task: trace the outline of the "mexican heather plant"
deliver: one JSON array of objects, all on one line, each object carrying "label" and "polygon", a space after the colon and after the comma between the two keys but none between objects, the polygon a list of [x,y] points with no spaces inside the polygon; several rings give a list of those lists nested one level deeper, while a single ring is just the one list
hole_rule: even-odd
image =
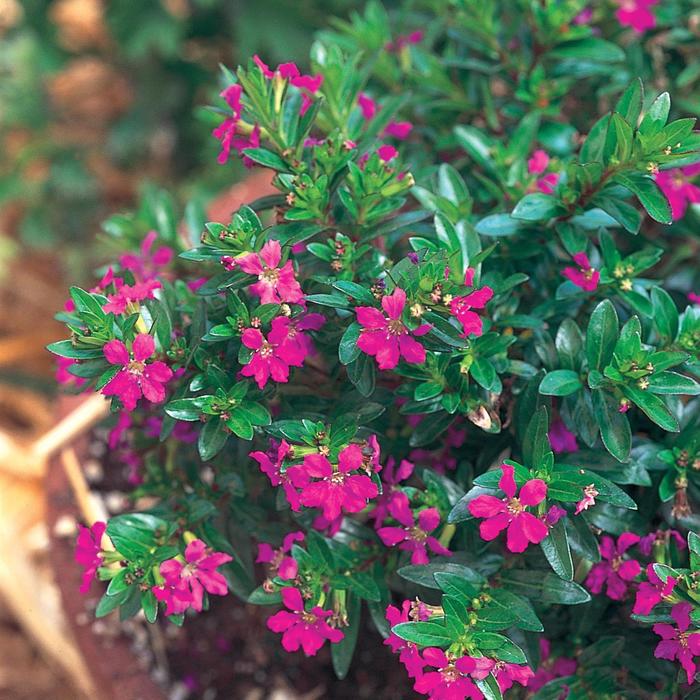
[{"label": "mexican heather plant", "polygon": [[377,3],[319,36],[306,74],[293,63],[270,67],[257,56],[234,73],[225,71],[214,133],[223,166],[238,155],[251,167],[268,167],[279,194],[248,203],[223,222],[205,222],[198,201],[187,206],[182,227],[167,195],[150,195],[136,215],[111,218],[104,229],[128,249],[91,292],[75,288],[63,314],[71,338],[52,345],[64,383],[110,396],[115,417],[109,443],[127,467],[134,497],[149,496],[152,508],[115,517],[81,531],[76,558],[90,576],[109,582],[96,613],[144,614],[151,623],[161,614],[178,626],[228,592],[273,609],[267,625],[287,651],[313,655],[328,643],[337,676],[346,675],[361,633],[363,611],[423,694],[436,699],[680,697],[692,692],[700,646],[700,398],[700,331],[697,186],[700,142],[693,119],[673,114],[668,93],[646,95],[629,66],[652,78],[650,62],[638,46],[643,33],[664,24],[683,37],[686,3],[622,2],[585,7],[582,2],[492,2],[417,2],[394,24]]}]

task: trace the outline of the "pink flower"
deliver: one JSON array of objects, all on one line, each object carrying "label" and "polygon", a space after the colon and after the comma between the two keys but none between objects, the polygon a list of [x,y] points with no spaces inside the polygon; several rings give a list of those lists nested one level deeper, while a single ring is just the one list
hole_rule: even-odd
[{"label": "pink flower", "polygon": [[586,7],[580,12],[575,16],[572,22],[576,25],[586,25],[590,23],[593,17],[593,11],[591,7]]},{"label": "pink flower", "polygon": [[238,260],[238,267],[248,274],[256,275],[259,281],[250,286],[250,292],[260,298],[261,304],[274,303],[299,303],[303,301],[304,296],[298,281],[295,276],[292,262],[288,260],[280,269],[281,253],[281,247],[279,241],[269,239],[258,253],[252,253]]},{"label": "pink flower", "polygon": [[288,342],[289,319],[285,317],[276,317],[271,324],[271,329],[266,339],[259,329],[249,328],[243,331],[241,338],[243,345],[255,351],[250,360],[243,368],[241,372],[243,376],[254,377],[259,388],[263,389],[270,377],[276,382],[285,384],[288,380],[290,366],[302,367],[303,361],[297,347]]},{"label": "pink flower", "polygon": [[495,539],[501,531],[507,528],[507,547],[512,552],[524,552],[530,543],[537,544],[546,538],[549,533],[546,524],[525,509],[537,505],[546,498],[547,486],[544,481],[537,479],[528,480],[522,487],[518,497],[516,497],[517,487],[514,477],[514,467],[505,464],[501,466],[502,474],[498,487],[507,495],[503,500],[491,495],[480,495],[469,503],[469,511],[475,518],[486,518],[480,525],[480,536],[487,541]]},{"label": "pink flower", "polygon": [[646,556],[650,556],[655,544],[661,544],[670,543],[671,537],[675,542],[677,548],[682,551],[687,547],[686,541],[678,531],[670,529],[668,530],[657,530],[642,537],[638,544],[639,550]]},{"label": "pink flower", "polygon": [[547,683],[556,678],[569,676],[574,674],[577,668],[577,664],[576,660],[558,656],[555,660],[550,659],[551,647],[549,640],[540,637],[540,664],[529,683],[528,688],[530,692],[535,693],[543,686]]},{"label": "pink flower", "polygon": [[136,307],[141,301],[154,298],[154,292],[162,286],[160,282],[154,279],[149,279],[142,282],[137,282],[133,285],[124,285],[119,277],[115,281],[115,285],[117,289],[115,294],[107,295],[108,302],[103,305],[103,310],[107,313],[113,313],[117,315],[125,313],[130,305]]},{"label": "pink flower", "polygon": [[307,656],[314,656],[328,639],[332,643],[339,643],[344,637],[343,631],[330,627],[326,621],[333,613],[315,605],[309,612],[305,610],[303,600],[300,593],[296,588],[286,587],[281,592],[283,602],[290,612],[283,610],[270,617],[267,622],[268,628],[274,632],[283,634],[282,639],[282,646],[288,652],[296,651],[301,647]]},{"label": "pink flower", "polygon": [[411,510],[408,497],[400,492],[388,505],[389,514],[404,527],[382,527],[378,529],[377,533],[384,544],[389,547],[399,545],[399,549],[411,552],[411,564],[416,565],[428,564],[429,560],[426,547],[436,554],[444,556],[451,556],[452,552],[446,548],[434,537],[428,534],[440,525],[440,512],[435,508],[429,508],[419,512],[417,524]]},{"label": "pink flower", "polygon": [[496,660],[491,672],[494,676],[501,692],[502,693],[511,688],[515,682],[523,686],[528,686],[530,680],[534,677],[534,673],[530,667],[526,665],[507,663],[500,660]]},{"label": "pink flower", "polygon": [[62,385],[71,385],[77,388],[82,386],[88,381],[84,378],[76,376],[68,371],[70,367],[76,364],[76,360],[69,358],[57,356],[56,361],[55,378],[58,383]]},{"label": "pink flower", "polygon": [[577,452],[578,447],[576,436],[570,432],[562,420],[558,418],[552,421],[549,431],[548,436],[550,444],[554,453],[557,454],[572,452]]},{"label": "pink flower", "polygon": [[301,488],[301,503],[307,507],[318,507],[322,509],[324,518],[331,521],[337,518],[342,512],[353,513],[359,512],[365,508],[368,501],[376,496],[378,492],[377,487],[368,476],[350,473],[362,469],[363,463],[362,449],[356,444],[350,444],[339,453],[336,470],[324,455],[318,454],[305,455],[303,465],[290,467],[289,472],[294,485]]},{"label": "pink flower", "polygon": [[647,565],[646,572],[648,582],[643,582],[639,584],[633,609],[633,613],[639,615],[649,615],[654,607],[661,602],[668,599],[672,593],[677,582],[675,577],[669,576],[665,582],[660,579],[655,572],[652,563]]},{"label": "pink flower", "polygon": [[700,187],[691,183],[689,179],[700,173],[700,163],[683,168],[663,171],[658,172],[655,177],[656,183],[666,197],[671,207],[673,221],[683,218],[690,203],[700,203]]},{"label": "pink flower", "polygon": [[257,563],[268,563],[271,576],[278,575],[283,579],[293,579],[297,576],[298,570],[298,565],[295,559],[287,554],[295,543],[303,541],[305,537],[304,532],[297,531],[287,534],[284,538],[282,546],[276,549],[265,543],[258,544],[258,555],[256,559]]},{"label": "pink flower", "polygon": [[693,303],[697,305],[700,305],[700,294],[697,294],[691,291],[688,295],[688,300]]},{"label": "pink flower", "polygon": [[392,52],[395,52],[405,48],[412,44],[416,44],[422,41],[424,34],[423,30],[417,30],[407,35],[399,35],[394,41],[390,41],[385,44],[385,50]]},{"label": "pink flower", "polygon": [[[384,642],[385,645],[389,646],[394,654],[399,653],[399,660],[404,666],[409,677],[417,680],[422,674],[425,663],[418,647],[413,643],[405,641],[392,632]],[[420,605],[415,606],[411,600],[404,600],[400,611],[396,606],[389,605],[386,609],[386,618],[392,628],[402,622],[408,622],[411,618],[410,613],[415,614],[420,622],[429,619],[429,613]]]},{"label": "pink flower", "polygon": [[605,584],[607,596],[613,600],[620,601],[624,599],[628,589],[628,582],[632,581],[641,571],[641,565],[634,559],[623,560],[623,555],[630,547],[639,542],[640,538],[635,534],[628,532],[621,534],[616,543],[610,536],[603,536],[600,545],[600,550],[603,560],[592,567],[585,581],[585,585],[595,594],[600,594]]},{"label": "pink flower", "polygon": [[536,186],[539,191],[545,194],[552,194],[559,180],[559,173],[548,173],[536,181]]},{"label": "pink flower", "polygon": [[155,251],[152,251],[153,246],[158,237],[157,231],[150,231],[144,238],[140,247],[140,255],[132,253],[126,253],[120,257],[120,265],[125,270],[130,270],[137,281],[144,281],[151,278],[161,270],[159,269],[168,266],[174,257],[174,252],[172,248],[165,246],[158,247]]},{"label": "pink flower", "polygon": [[412,331],[408,330],[401,319],[406,302],[406,293],[397,286],[393,293],[382,298],[382,307],[387,316],[374,307],[359,307],[355,309],[358,321],[363,328],[356,344],[362,351],[376,359],[380,370],[392,369],[397,366],[400,356],[410,363],[421,364],[425,361],[426,353],[425,348],[412,338],[411,334],[420,336],[428,331],[429,327],[424,325]]},{"label": "pink flower", "polygon": [[627,26],[631,27],[638,33],[642,33],[656,26],[656,18],[649,8],[657,4],[658,0],[616,0],[619,7],[616,11],[615,14],[621,26]]},{"label": "pink flower", "polygon": [[236,133],[236,128],[240,119],[242,110],[241,98],[242,94],[242,87],[238,84],[232,84],[219,94],[223,97],[232,111],[232,116],[228,117],[217,127],[213,130],[212,134],[221,144],[221,150],[217,159],[218,163],[224,164],[229,160],[231,148],[233,147]]},{"label": "pink flower", "polygon": [[296,512],[300,510],[301,502],[300,497],[287,472],[282,470],[282,465],[284,460],[292,451],[292,447],[283,439],[277,448],[275,461],[273,462],[269,455],[260,451],[249,452],[249,456],[259,462],[260,470],[268,476],[272,486],[277,486],[281,485],[292,510]]},{"label": "pink flower", "polygon": [[377,153],[382,161],[386,163],[390,161],[398,156],[398,152],[396,148],[388,144],[384,144],[377,148]]},{"label": "pink flower", "polygon": [[381,526],[389,513],[389,506],[393,500],[400,498],[403,494],[397,487],[399,483],[406,480],[412,475],[414,468],[414,464],[407,460],[402,460],[396,467],[396,460],[390,456],[382,473],[383,490],[374,502],[374,508],[368,517],[375,520],[375,527]]},{"label": "pink flower", "polygon": [[577,515],[595,504],[595,497],[600,494],[593,483],[584,487],[584,491],[583,498],[577,502],[575,510],[575,515]]},{"label": "pink flower", "polygon": [[233,560],[231,556],[222,552],[212,552],[202,540],[196,539],[187,545],[184,556],[185,564],[177,559],[164,560],[160,566],[160,573],[164,580],[163,585],[152,588],[157,600],[166,602],[166,614],[177,614],[184,611],[187,607],[191,607],[198,612],[202,610],[204,590],[210,594],[223,596],[228,593],[228,586],[223,575],[215,570],[220,566]]},{"label": "pink flower", "polygon": [[318,92],[323,82],[323,75],[312,76],[306,75],[301,75],[292,78],[290,82],[302,92],[302,103],[300,107],[300,115],[304,115],[313,103],[312,95]]},{"label": "pink flower", "polygon": [[74,556],[75,561],[84,569],[82,579],[81,585],[79,589],[80,593],[84,594],[88,593],[93,578],[97,570],[102,565],[101,553],[102,549],[101,544],[102,537],[106,530],[106,523],[97,521],[89,528],[82,525],[78,525],[79,529]]},{"label": "pink flower", "polygon": [[588,257],[583,251],[572,256],[579,268],[567,267],[563,270],[562,274],[574,284],[585,291],[596,291],[600,278],[600,272],[591,267]]},{"label": "pink flower", "polygon": [[[450,313],[461,323],[463,330],[462,336],[466,337],[472,334],[476,336],[482,335],[483,329],[482,318],[475,312],[471,309],[483,309],[493,296],[493,291],[490,287],[486,286],[465,295],[454,297],[450,302]],[[471,287],[471,283],[464,282]]]},{"label": "pink flower", "polygon": [[361,92],[358,96],[358,104],[362,112],[364,118],[369,121],[374,117],[378,109],[376,102],[367,94]]},{"label": "pink flower", "polygon": [[132,424],[131,414],[125,410],[119,412],[117,422],[108,434],[108,447],[113,450],[119,447],[122,443],[126,443],[125,435]]},{"label": "pink flower", "polygon": [[142,332],[133,341],[131,354],[123,342],[115,339],[105,344],[103,348],[104,355],[108,363],[122,367],[113,378],[103,387],[102,392],[105,396],[115,396],[120,399],[127,411],[134,410],[138,401],[142,396],[152,403],[162,402],[165,398],[165,385],[173,376],[172,370],[162,361],[146,362],[155,352],[155,344],[152,336]]},{"label": "pink flower", "polygon": [[545,172],[549,164],[550,159],[548,155],[545,151],[540,149],[535,151],[531,157],[527,160],[528,172],[530,174],[541,174]]},{"label": "pink flower", "polygon": [[482,679],[489,674],[494,665],[493,661],[484,657],[478,658],[463,656],[457,659],[450,658],[439,648],[426,648],[423,653],[423,659],[426,665],[433,667],[438,670],[424,673],[414,684],[414,689],[418,692],[427,695],[434,700],[460,700],[467,698],[474,700],[482,700],[483,695],[471,678]]},{"label": "pink flower", "polygon": [[382,133],[382,137],[392,137],[401,140],[405,140],[409,135],[413,128],[412,123],[407,121],[398,122],[396,121],[391,121],[387,126]]},{"label": "pink flower", "polygon": [[658,623],[653,626],[653,631],[662,638],[655,650],[654,657],[673,661],[677,658],[687,675],[687,683],[692,686],[697,670],[693,657],[700,654],[700,631],[688,632],[690,625],[690,613],[693,608],[692,603],[682,602],[675,605],[671,611],[671,615],[677,625],[678,629],[669,624]]},{"label": "pink flower", "polygon": [[254,55],[253,60],[267,79],[272,79],[278,76],[284,80],[300,76],[300,72],[295,63],[290,62],[279,64],[276,70],[272,71],[267,64],[262,61],[258,55]]}]

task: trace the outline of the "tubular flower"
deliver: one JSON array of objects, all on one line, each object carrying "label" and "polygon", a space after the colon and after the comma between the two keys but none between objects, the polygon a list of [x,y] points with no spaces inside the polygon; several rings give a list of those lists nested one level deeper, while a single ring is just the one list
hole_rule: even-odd
[{"label": "tubular flower", "polygon": [[539,479],[528,480],[522,487],[518,496],[516,494],[518,490],[514,477],[514,467],[503,464],[499,487],[507,496],[502,499],[489,495],[479,496],[469,503],[469,511],[474,517],[486,519],[480,524],[480,535],[486,542],[495,539],[501,531],[507,528],[507,547],[512,552],[524,552],[530,543],[538,544],[548,536],[548,530],[546,524],[531,513],[527,511],[527,507],[537,506],[546,498],[547,488],[545,482]]},{"label": "tubular flower", "polygon": [[677,220],[683,218],[689,204],[700,203],[700,187],[691,183],[690,179],[700,173],[700,163],[683,168],[661,171],[655,175],[655,181],[666,197],[672,209],[672,219]]},{"label": "tubular flower", "polygon": [[266,543],[260,543],[258,546],[258,555],[256,559],[256,563],[268,563],[271,575],[279,575],[279,577],[286,580],[296,578],[298,571],[298,565],[295,559],[287,554],[294,544],[303,541],[305,537],[304,533],[299,531],[287,534],[284,538],[282,546],[276,549]]},{"label": "tubular flower", "polygon": [[658,3],[658,0],[616,0],[619,6],[615,14],[621,26],[629,26],[636,32],[640,34],[652,29],[656,26],[656,18],[650,8]]},{"label": "tubular flower", "polygon": [[630,532],[621,534],[616,544],[614,539],[608,536],[603,536],[600,545],[600,550],[603,560],[592,567],[586,579],[585,584],[593,594],[600,594],[605,585],[607,595],[610,599],[619,601],[624,599],[628,589],[628,584],[640,573],[641,569],[640,563],[633,559],[623,559],[624,553],[632,546],[639,542],[640,537]]},{"label": "tubular flower", "polygon": [[[421,655],[418,647],[413,643],[405,641],[392,632],[384,642],[385,645],[389,646],[394,654],[399,653],[399,660],[404,666],[409,677],[416,679],[420,677],[426,664]],[[407,622],[411,619],[410,614],[413,608],[413,603],[409,600],[404,600],[401,609],[391,605],[386,608],[386,618],[392,628],[402,622]],[[419,621],[426,621],[430,616],[420,604],[417,608],[417,617]]]},{"label": "tubular flower", "polygon": [[434,648],[426,648],[423,653],[423,659],[426,665],[437,670],[424,673],[416,682],[414,688],[417,692],[428,695],[432,700],[461,700],[467,698],[474,700],[482,700],[483,695],[472,679],[480,680],[486,677],[494,666],[494,662],[486,658],[474,658],[466,655],[456,659],[449,658],[442,649]]},{"label": "tubular flower", "polygon": [[646,573],[648,582],[643,582],[639,584],[633,609],[633,613],[639,615],[649,615],[654,607],[661,602],[668,599],[671,595],[677,582],[676,578],[669,575],[665,581],[661,580],[654,570],[653,564],[649,564],[646,569]]},{"label": "tubular flower", "polygon": [[282,646],[288,652],[296,651],[301,647],[307,656],[315,656],[327,639],[332,643],[339,643],[344,637],[343,631],[330,627],[326,620],[332,616],[332,612],[315,605],[309,612],[305,610],[302,596],[296,588],[288,587],[282,589],[282,601],[288,610],[283,610],[270,617],[267,622],[268,628],[274,632],[282,634]]},{"label": "tubular flower", "polygon": [[283,439],[279,444],[277,448],[275,461],[273,462],[269,455],[261,451],[256,451],[249,453],[249,456],[257,461],[262,472],[267,475],[272,486],[282,486],[288,502],[292,510],[296,512],[300,510],[301,502],[300,497],[289,476],[288,472],[282,470],[282,464],[285,458],[291,454],[292,450],[291,446]]},{"label": "tubular flower", "polygon": [[444,556],[451,556],[452,552],[444,547],[437,539],[429,534],[440,525],[440,514],[436,508],[429,508],[419,512],[417,524],[410,507],[408,497],[401,492],[389,503],[388,508],[390,515],[404,527],[383,527],[378,529],[377,533],[385,545],[389,547],[399,545],[399,549],[411,552],[411,564],[416,565],[428,564],[429,560],[426,547],[436,554]]},{"label": "tubular flower", "polygon": [[148,334],[138,334],[133,342],[131,355],[122,341],[116,339],[104,344],[103,353],[109,363],[122,367],[115,376],[103,387],[102,392],[105,396],[115,396],[121,400],[126,410],[130,411],[134,410],[138,401],[142,396],[152,403],[162,402],[165,398],[165,384],[174,376],[172,371],[163,361],[146,362],[155,352],[154,338]]},{"label": "tubular flower", "polygon": [[405,291],[397,287],[392,294],[382,298],[382,307],[387,316],[374,307],[359,307],[355,309],[358,322],[363,327],[356,345],[365,353],[376,358],[379,369],[383,370],[396,368],[401,356],[409,363],[422,364],[426,356],[425,348],[411,336],[424,334],[429,330],[429,326],[424,325],[412,331],[407,328],[401,319],[406,302]]},{"label": "tubular flower", "polygon": [[259,281],[250,286],[250,292],[260,298],[260,304],[277,303],[299,303],[303,301],[303,293],[295,275],[292,262],[288,260],[280,269],[281,253],[280,241],[268,240],[259,253],[252,253],[238,260],[238,267],[245,272],[257,276]]},{"label": "tubular flower", "polygon": [[561,419],[554,419],[551,424],[548,435],[549,441],[553,451],[556,454],[575,452],[578,450],[578,446],[576,436],[570,432],[564,423]]}]

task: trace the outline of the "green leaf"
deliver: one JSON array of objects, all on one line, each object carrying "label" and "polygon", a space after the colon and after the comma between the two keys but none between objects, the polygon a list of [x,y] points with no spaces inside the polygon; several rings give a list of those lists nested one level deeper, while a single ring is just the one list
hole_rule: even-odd
[{"label": "green leaf", "polygon": [[559,204],[556,197],[542,193],[532,193],[524,196],[516,205],[511,214],[512,218],[527,221],[545,221],[565,213],[565,209]]},{"label": "green leaf", "polygon": [[631,448],[631,430],[627,416],[619,411],[619,403],[613,394],[601,389],[597,389],[592,392],[594,414],[599,426],[603,444],[613,457],[621,462],[627,461]]},{"label": "green leaf", "polygon": [[549,420],[547,408],[542,405],[532,417],[526,430],[522,445],[523,458],[528,465],[538,468],[544,462],[544,456],[552,450],[548,438]]},{"label": "green leaf", "polygon": [[527,659],[524,653],[520,647],[505,636],[496,633],[488,632],[477,632],[473,634],[473,638],[480,652],[489,657],[495,657],[509,663],[522,664],[527,664]]},{"label": "green leaf", "polygon": [[186,421],[198,421],[202,413],[202,408],[206,401],[212,397],[208,396],[206,397],[201,397],[177,399],[169,402],[165,407],[165,412],[170,416],[177,420]]},{"label": "green leaf", "polygon": [[553,396],[567,396],[576,392],[583,386],[580,380],[578,373],[569,369],[555,370],[546,374],[541,383],[539,389],[541,394]]},{"label": "green leaf", "polygon": [[357,344],[361,330],[359,323],[353,322],[348,326],[340,340],[338,350],[339,360],[344,365],[348,365],[358,358],[361,352]]},{"label": "green leaf", "polygon": [[622,172],[614,176],[614,180],[624,186],[636,195],[643,207],[652,218],[660,223],[669,224],[673,222],[671,208],[667,199],[656,183],[655,180],[648,176],[640,173],[630,173]]},{"label": "green leaf", "polygon": [[655,423],[660,427],[669,432],[679,432],[680,429],[678,421],[663,401],[657,395],[641,389],[633,385],[627,385],[622,387],[623,393],[643,411],[651,421]]},{"label": "green leaf", "polygon": [[440,395],[443,390],[443,386],[436,382],[424,382],[424,383],[416,385],[414,392],[414,401],[424,401]]},{"label": "green leaf", "polygon": [[228,433],[224,423],[217,417],[215,417],[206,422],[200,432],[198,440],[198,448],[200,456],[203,461],[208,461],[218,454],[223,448],[228,438]]},{"label": "green leaf", "polygon": [[667,345],[671,343],[675,339],[678,332],[679,316],[678,311],[674,302],[670,295],[660,287],[654,286],[651,291],[651,298],[653,309],[653,320],[660,334]]},{"label": "green leaf", "polygon": [[569,544],[565,526],[565,519],[560,519],[550,530],[549,536],[540,542],[540,546],[547,559],[555,572],[563,579],[569,581],[573,580],[574,568]]},{"label": "green leaf", "polygon": [[225,426],[233,432],[237,436],[245,440],[252,440],[254,433],[253,426],[243,410],[234,410],[224,422]]},{"label": "green leaf", "polygon": [[657,394],[679,395],[694,396],[700,394],[700,385],[693,379],[675,372],[667,371],[656,373],[649,377],[649,384],[648,391]]},{"label": "green leaf", "polygon": [[425,622],[412,622],[400,623],[392,628],[392,632],[402,639],[422,647],[437,647],[444,648],[450,645],[452,640],[445,626],[434,622],[427,621]]},{"label": "green leaf", "polygon": [[664,92],[655,99],[641,121],[639,128],[640,133],[646,136],[652,136],[662,130],[666,123],[670,112],[670,97],[668,92]]},{"label": "green leaf", "polygon": [[588,359],[589,367],[601,371],[609,364],[612,359],[613,351],[618,338],[619,326],[618,317],[612,302],[607,299],[598,304],[591,315],[586,334],[586,354]]},{"label": "green leaf", "polygon": [[475,230],[480,234],[485,236],[494,237],[508,236],[513,235],[518,232],[520,225],[517,220],[513,219],[509,214],[503,213],[501,214],[495,214],[482,218],[475,226]]},{"label": "green leaf", "polygon": [[632,127],[636,127],[640,116],[643,104],[643,85],[640,78],[637,78],[632,81],[619,98],[615,106],[614,111],[619,113]]},{"label": "green leaf", "polygon": [[346,602],[348,625],[343,628],[344,638],[339,642],[331,645],[331,653],[333,668],[337,678],[341,680],[345,678],[349,670],[357,643],[358,636],[361,623],[361,601],[359,597],[348,591]]},{"label": "green leaf", "polygon": [[282,172],[289,172],[290,169],[287,163],[277,154],[265,148],[248,148],[243,150],[243,154],[255,162],[263,166]]},{"label": "green leaf", "polygon": [[515,616],[517,620],[516,624],[521,629],[529,631],[540,632],[544,630],[543,624],[539,619],[530,601],[503,588],[494,588],[489,591],[493,604],[501,606],[511,611]]},{"label": "green leaf", "polygon": [[568,59],[575,59],[581,61],[589,61],[599,63],[611,63],[620,62],[625,60],[625,54],[622,48],[613,43],[598,37],[588,37],[569,41],[559,44],[548,52],[549,57]]}]

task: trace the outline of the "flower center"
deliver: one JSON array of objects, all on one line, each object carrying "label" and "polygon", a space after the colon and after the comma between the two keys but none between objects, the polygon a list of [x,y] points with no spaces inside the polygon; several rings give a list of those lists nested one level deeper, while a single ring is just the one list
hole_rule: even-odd
[{"label": "flower center", "polygon": [[344,483],[345,479],[345,474],[336,470],[331,476],[329,480],[330,480],[331,484],[336,485],[340,485]]},{"label": "flower center", "polygon": [[413,527],[406,529],[411,539],[417,542],[424,542],[427,538],[427,533],[417,526],[413,526]]},{"label": "flower center", "polygon": [[443,678],[446,683],[451,684],[455,682],[459,679],[461,675],[454,665],[450,663],[450,665],[444,668],[439,671]]},{"label": "flower center", "polygon": [[263,272],[259,275],[259,279],[265,283],[274,285],[278,282],[279,278],[279,270],[275,268],[265,268]]},{"label": "flower center", "polygon": [[387,324],[387,330],[390,335],[401,335],[405,332],[405,328],[403,323],[398,319],[391,319]]},{"label": "flower center", "polygon": [[131,360],[127,367],[128,371],[134,374],[138,375],[142,375],[145,367],[145,363],[134,360]]},{"label": "flower center", "polygon": [[303,611],[300,613],[300,617],[303,622],[307,624],[314,624],[317,620],[316,616],[312,612]]},{"label": "flower center", "polygon": [[525,510],[525,506],[520,502],[518,498],[513,498],[508,500],[507,506],[508,512],[513,515],[517,515],[521,513]]},{"label": "flower center", "polygon": [[623,561],[621,556],[617,555],[611,560],[611,565],[614,571],[618,571]]},{"label": "flower center", "polygon": [[268,358],[274,355],[274,349],[272,345],[266,341],[264,341],[260,349],[260,356],[264,358]]}]

